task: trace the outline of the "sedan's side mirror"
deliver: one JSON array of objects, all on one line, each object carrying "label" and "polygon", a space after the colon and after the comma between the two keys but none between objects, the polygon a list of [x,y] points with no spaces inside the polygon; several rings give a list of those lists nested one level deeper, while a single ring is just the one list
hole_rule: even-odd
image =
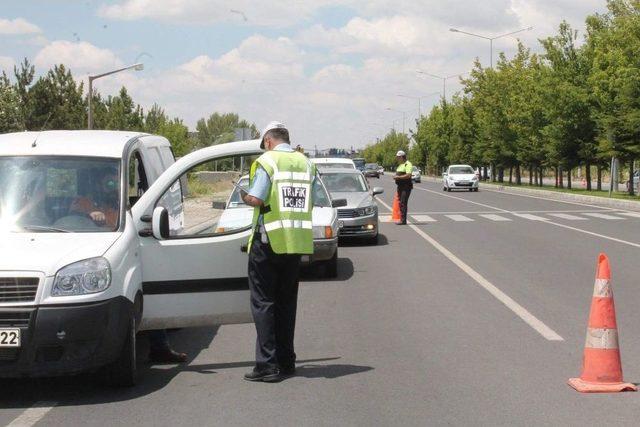
[{"label": "sedan's side mirror", "polygon": [[446,172],[441,175],[444,177],[448,176],[448,175]]},{"label": "sedan's side mirror", "polygon": [[347,200],[345,199],[334,199],[336,200],[332,200],[332,207],[335,208],[347,206]]},{"label": "sedan's side mirror", "polygon": [[159,206],[154,209],[152,219],[152,231],[155,238],[159,240],[163,240],[168,238],[170,234],[169,223],[169,217],[167,209],[163,207]]},{"label": "sedan's side mirror", "polygon": [[376,195],[384,193],[384,189],[381,187],[373,187],[372,193],[374,194],[372,195]]}]

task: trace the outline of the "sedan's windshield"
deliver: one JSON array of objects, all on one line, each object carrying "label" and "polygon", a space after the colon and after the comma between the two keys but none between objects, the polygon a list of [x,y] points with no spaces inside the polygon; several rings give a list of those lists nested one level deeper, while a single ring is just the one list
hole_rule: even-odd
[{"label": "sedan's windshield", "polygon": [[365,169],[370,170],[376,170],[380,167],[376,164],[374,163],[370,163],[365,165]]},{"label": "sedan's windshield", "polygon": [[110,159],[79,157],[62,157],[26,156],[24,157],[0,157],[0,231],[23,232],[99,232],[114,231],[119,227],[120,199],[120,162],[116,159]]},{"label": "sedan's windshield", "polygon": [[[313,186],[313,206],[322,207],[331,207],[331,201],[327,192],[319,178],[315,178]],[[248,207],[241,198],[239,189],[235,188],[230,197],[226,208],[241,207]],[[244,188],[249,188],[249,178],[242,178],[238,184]]]},{"label": "sedan's windshield", "polygon": [[354,165],[351,163],[317,163],[316,166],[319,169],[328,169],[332,168],[343,169],[354,169]]},{"label": "sedan's windshield", "polygon": [[474,170],[470,167],[466,166],[462,166],[458,167],[450,167],[449,170],[449,174],[474,174]]},{"label": "sedan's windshield", "polygon": [[328,174],[322,174],[322,180],[330,193],[339,192],[367,192],[368,190],[367,186],[361,174],[359,173],[332,173]]}]

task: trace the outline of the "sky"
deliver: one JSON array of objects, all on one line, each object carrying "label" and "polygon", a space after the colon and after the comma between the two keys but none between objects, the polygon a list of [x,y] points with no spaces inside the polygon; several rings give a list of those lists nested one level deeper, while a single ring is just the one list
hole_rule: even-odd
[{"label": "sky", "polygon": [[[147,109],[156,102],[171,116],[178,116],[193,130],[198,119],[215,112],[235,112],[261,128],[274,119],[286,123],[294,143],[308,148],[362,147],[394,128],[399,131],[414,129],[418,111],[418,98],[423,115],[443,96],[443,80],[416,71],[442,76],[453,76],[468,72],[476,58],[488,67],[490,54],[488,40],[448,31],[454,28],[488,37],[492,37],[529,27],[533,29],[494,40],[494,62],[500,52],[512,55],[519,39],[534,52],[540,51],[539,39],[553,35],[563,19],[582,32],[586,15],[605,10],[606,0],[324,0],[114,0],[3,0],[0,10],[0,70],[12,71],[13,66],[27,57],[41,74],[57,63],[67,64],[76,78],[86,82],[87,76],[143,61],[145,70],[124,72],[93,82],[102,95],[115,94],[123,84],[137,102]],[[446,79],[446,97],[461,89],[458,77]]]}]

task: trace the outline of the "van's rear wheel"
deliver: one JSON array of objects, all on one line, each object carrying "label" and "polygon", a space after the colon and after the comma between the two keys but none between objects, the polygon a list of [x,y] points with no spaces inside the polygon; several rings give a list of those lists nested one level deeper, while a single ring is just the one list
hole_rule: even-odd
[{"label": "van's rear wheel", "polygon": [[127,330],[127,335],[120,354],[116,360],[104,369],[105,378],[108,384],[117,387],[130,387],[135,385],[137,378],[136,334],[136,326],[137,326],[135,313],[131,313]]}]

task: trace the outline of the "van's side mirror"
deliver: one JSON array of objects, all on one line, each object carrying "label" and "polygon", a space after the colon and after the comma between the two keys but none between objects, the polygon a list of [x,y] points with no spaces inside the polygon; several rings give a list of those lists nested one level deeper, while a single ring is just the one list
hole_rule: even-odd
[{"label": "van's side mirror", "polygon": [[332,200],[332,207],[335,208],[347,206],[347,200],[345,199],[334,199],[336,200]]},{"label": "van's side mirror", "polygon": [[152,229],[154,237],[159,240],[163,240],[168,238],[170,234],[169,223],[169,217],[167,209],[163,207],[159,206],[154,209],[152,217]]},{"label": "van's side mirror", "polygon": [[384,193],[384,189],[381,187],[374,187],[372,191],[373,195],[376,195]]}]

